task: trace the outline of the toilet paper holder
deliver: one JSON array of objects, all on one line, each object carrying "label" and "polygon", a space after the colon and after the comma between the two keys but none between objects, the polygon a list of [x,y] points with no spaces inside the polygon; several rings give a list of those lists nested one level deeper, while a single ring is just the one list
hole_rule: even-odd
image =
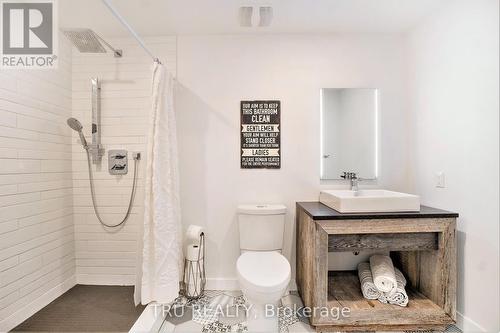
[{"label": "toilet paper holder", "polygon": [[196,244],[190,244],[188,247],[187,252],[195,250],[197,246],[197,253],[192,254],[186,253],[184,264],[184,271],[182,285],[182,294],[189,300],[200,298],[204,294],[206,281],[205,270],[205,234],[202,232],[199,237],[199,242]]}]

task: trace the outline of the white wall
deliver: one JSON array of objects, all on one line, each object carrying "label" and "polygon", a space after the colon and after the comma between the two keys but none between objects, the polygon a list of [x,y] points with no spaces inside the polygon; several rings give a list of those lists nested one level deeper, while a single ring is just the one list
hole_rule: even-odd
[{"label": "white wall", "polygon": [[59,68],[55,70],[1,70],[0,75],[0,331],[8,331],[60,295],[75,284],[74,237],[72,210],[71,155],[71,138],[65,119],[71,115],[71,52],[67,42],[62,39],[59,49]]},{"label": "white wall", "polygon": [[[133,167],[132,152],[142,152],[142,159],[139,165],[139,174],[138,186],[131,216],[124,226],[114,229],[102,227],[93,211],[90,193],[86,155],[79,141],[77,133],[73,133],[73,191],[76,250],[76,264],[77,282],[83,284],[114,284],[131,285],[135,283],[137,267],[137,252],[142,235],[144,186],[143,181],[147,134],[150,113],[152,61],[133,39],[109,39],[114,47],[123,49],[125,55],[120,59],[115,59],[111,53],[101,54],[83,54],[74,49],[72,72],[73,81],[72,102],[72,115],[82,122],[87,141],[91,143],[91,89],[90,78],[95,77],[101,78],[101,123],[102,143],[106,151],[100,166],[92,165],[94,172],[96,195],[99,211],[107,224],[116,224],[123,218],[128,206],[133,177]],[[176,66],[175,37],[158,37],[145,40],[154,52],[159,56],[170,71],[175,74]],[[124,176],[113,176],[108,173],[107,151],[111,149],[127,149],[129,153],[129,173]]]},{"label": "white wall", "polygon": [[[496,332],[500,331],[499,320],[499,135],[499,9],[497,0],[458,0],[421,24],[410,34],[409,67],[411,72],[409,77],[412,107],[413,143],[414,188],[425,204],[455,211],[461,215],[458,221],[458,270],[459,274],[458,297],[458,311],[465,317],[460,317],[466,330]],[[434,174],[441,171],[446,173],[446,189],[435,188]]]},{"label": "white wall", "polygon": [[[256,36],[184,36],[178,38],[178,76],[179,86],[176,98],[180,152],[182,211],[184,224],[201,224],[207,228],[207,263],[210,286],[231,285],[236,279],[235,262],[239,254],[238,228],[236,217],[236,206],[243,203],[285,203],[288,208],[284,252],[294,266],[294,228],[295,201],[317,200],[321,184],[319,179],[320,147],[319,90],[325,87],[378,87],[381,94],[381,130],[383,134],[381,145],[382,161],[379,185],[396,190],[408,190],[407,157],[407,115],[405,104],[403,41],[399,36],[313,35],[260,35]],[[241,170],[239,166],[239,134],[240,120],[239,101],[248,99],[280,99],[282,107],[282,168],[278,170]]]}]

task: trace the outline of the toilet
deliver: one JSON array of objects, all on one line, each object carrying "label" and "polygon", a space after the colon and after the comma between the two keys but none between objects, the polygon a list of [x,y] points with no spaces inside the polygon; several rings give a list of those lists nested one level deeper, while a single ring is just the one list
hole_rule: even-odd
[{"label": "toilet", "polygon": [[286,208],[284,205],[240,205],[238,209],[238,217],[241,254],[237,261],[236,266],[240,288],[250,305],[247,311],[247,323],[249,332],[279,332],[277,306],[281,298],[285,293],[291,278],[291,270],[289,262],[281,253],[282,249]]}]

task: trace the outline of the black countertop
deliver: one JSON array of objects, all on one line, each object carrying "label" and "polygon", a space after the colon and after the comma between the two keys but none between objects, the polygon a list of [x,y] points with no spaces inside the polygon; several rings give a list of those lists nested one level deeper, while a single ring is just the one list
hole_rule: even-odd
[{"label": "black countertop", "polygon": [[301,208],[314,220],[334,220],[357,219],[383,219],[406,218],[455,218],[459,216],[458,213],[451,212],[426,206],[421,206],[419,212],[398,212],[368,213],[341,213],[323,204],[319,202],[297,202],[296,206]]}]

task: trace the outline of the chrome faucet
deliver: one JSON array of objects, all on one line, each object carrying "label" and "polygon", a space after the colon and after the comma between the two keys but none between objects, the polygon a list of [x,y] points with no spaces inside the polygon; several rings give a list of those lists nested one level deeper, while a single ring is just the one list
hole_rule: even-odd
[{"label": "chrome faucet", "polygon": [[358,177],[356,173],[352,172],[343,172],[343,173],[340,177],[342,178],[350,181],[350,187],[351,191],[353,191],[357,192],[359,188],[358,187],[358,183],[360,179]]}]

